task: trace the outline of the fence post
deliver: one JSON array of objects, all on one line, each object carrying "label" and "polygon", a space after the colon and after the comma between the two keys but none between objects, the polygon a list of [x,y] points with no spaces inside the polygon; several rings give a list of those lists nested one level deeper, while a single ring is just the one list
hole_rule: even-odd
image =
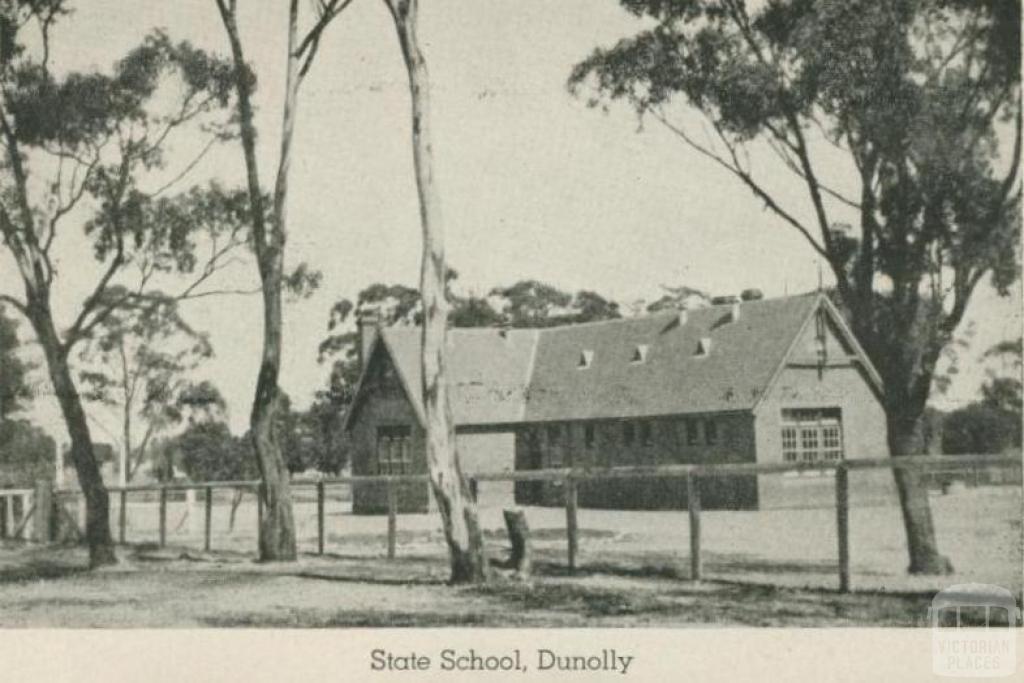
[{"label": "fence post", "polygon": [[845,463],[839,463],[835,475],[836,497],[837,530],[839,575],[839,592],[844,593],[849,592],[850,588],[849,518],[849,499],[848,470]]},{"label": "fence post", "polygon": [[262,481],[257,487],[256,491],[257,503],[257,542],[259,555],[262,560],[263,534],[264,506],[264,497],[265,487]]},{"label": "fence post", "polygon": [[204,516],[204,551],[209,552],[211,548],[212,510],[213,502],[213,490],[212,486],[205,487]]},{"label": "fence post", "polygon": [[318,555],[324,555],[325,526],[325,486],[323,480],[317,482],[317,529]]},{"label": "fence post", "polygon": [[84,492],[80,488],[77,495],[77,512],[78,514],[77,523],[81,528],[83,538],[87,531],[87,502]]},{"label": "fence post", "polygon": [[163,548],[166,544],[167,512],[168,493],[165,485],[161,485],[159,503],[159,547]]},{"label": "fence post", "polygon": [[8,521],[9,515],[7,503],[10,499],[10,495],[0,495],[0,539],[6,539],[8,536]]},{"label": "fence post", "polygon": [[577,491],[577,481],[571,475],[566,479],[565,497],[567,538],[568,546],[568,566],[570,573],[575,572],[578,547],[578,530],[577,507],[578,500]]},{"label": "fence post", "polygon": [[396,488],[394,482],[389,478],[387,482],[388,529],[388,539],[387,556],[389,560],[394,559],[396,555],[397,529],[397,509],[398,505]]},{"label": "fence post", "polygon": [[701,506],[699,482],[692,473],[686,477],[689,524],[691,571],[691,581],[700,581],[702,577],[701,536],[701,525],[700,520]]},{"label": "fence post", "polygon": [[123,545],[126,543],[127,509],[127,489],[121,489],[119,496],[119,543]]},{"label": "fence post", "polygon": [[54,501],[53,496],[53,485],[51,481],[46,479],[41,479],[36,481],[35,492],[35,503],[33,536],[35,541],[41,543],[46,543],[52,540],[52,517]]},{"label": "fence post", "polygon": [[479,492],[479,481],[474,477],[469,478],[469,484],[472,500],[475,505],[479,500],[478,496]]}]

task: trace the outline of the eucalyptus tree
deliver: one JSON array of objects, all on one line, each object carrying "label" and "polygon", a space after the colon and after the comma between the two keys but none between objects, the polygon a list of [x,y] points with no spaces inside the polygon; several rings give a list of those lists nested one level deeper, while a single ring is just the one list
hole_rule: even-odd
[{"label": "eucalyptus tree", "polygon": [[[645,21],[640,31],[613,46],[598,49],[576,66],[569,79],[571,90],[591,93],[591,105],[624,100],[644,118],[656,121],[693,152],[724,171],[759,200],[784,226],[797,232],[833,273],[840,301],[857,336],[884,379],[889,448],[893,456],[920,453],[923,446],[925,408],[943,349],[950,343],[977,286],[987,277],[1003,296],[1018,276],[1021,128],[1020,85],[1021,0],[848,0],[844,2],[788,0],[748,3],[741,0],[620,0],[623,8]],[[952,568],[938,550],[926,491],[912,471],[895,470],[912,573],[942,573]],[[785,192],[765,170],[764,159],[774,154],[802,193]]]},{"label": "eucalyptus tree", "polygon": [[[173,42],[164,32],[153,32],[115,64],[109,73],[94,71],[59,73],[51,66],[51,47],[69,7],[67,0],[17,0],[0,4],[0,236],[0,253],[10,257],[24,290],[22,297],[4,292],[0,299],[26,317],[42,350],[46,369],[70,437],[72,460],[87,504],[86,535],[91,567],[116,561],[109,526],[109,501],[93,448],[89,426],[70,362],[73,349],[116,310],[201,294],[224,264],[217,255],[199,256],[197,246],[206,242],[191,223],[162,223],[158,198],[194,165],[190,164],[160,187],[145,187],[167,165],[167,151],[176,133],[189,129],[211,135],[208,147],[221,138],[231,91],[231,67],[186,42]],[[71,324],[62,329],[54,313],[54,288],[61,280],[54,260],[55,246],[70,240],[74,224],[90,243],[101,273],[74,312]],[[174,292],[154,290],[154,282],[184,272],[191,283]],[[122,281],[130,267],[133,274],[132,287]]]},{"label": "eucalyptus tree", "polygon": [[482,532],[468,482],[461,469],[457,452],[453,417],[448,394],[446,346],[448,307],[446,292],[447,272],[441,204],[434,165],[429,74],[418,36],[418,0],[383,0],[392,17],[407,74],[411,100],[411,130],[415,177],[419,200],[422,235],[422,254],[420,276],[420,292],[423,313],[421,350],[423,402],[426,427],[426,455],[431,484],[449,551],[452,583],[471,583],[486,582],[489,573]]},{"label": "eucalyptus tree", "polygon": [[[250,430],[263,485],[260,492],[266,513],[262,519],[259,554],[261,560],[295,560],[296,540],[287,462],[274,427],[283,408],[283,394],[279,386],[283,340],[282,291],[291,278],[285,274],[285,250],[289,229],[287,212],[290,169],[300,87],[312,67],[325,29],[350,4],[352,0],[313,0],[315,15],[312,27],[304,34],[300,34],[299,0],[289,0],[287,20],[286,82],[282,108],[280,145],[272,194],[267,196],[261,183],[257,152],[257,133],[253,100],[257,77],[249,66],[238,22],[238,0],[215,0],[228,40],[233,64],[232,86],[237,96],[236,123],[244,157],[253,247],[260,275],[263,304],[263,348],[250,419]],[[296,271],[299,280],[314,273],[301,269]],[[253,3],[253,11],[264,6]]]}]

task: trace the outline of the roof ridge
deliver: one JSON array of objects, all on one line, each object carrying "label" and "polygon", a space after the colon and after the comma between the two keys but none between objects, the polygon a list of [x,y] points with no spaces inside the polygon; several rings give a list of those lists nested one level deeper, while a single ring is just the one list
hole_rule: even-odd
[{"label": "roof ridge", "polygon": [[[632,322],[642,322],[663,317],[674,317],[681,310],[697,313],[706,310],[718,309],[731,306],[735,303],[750,305],[758,305],[821,295],[817,290],[781,296],[739,301],[730,303],[711,304],[691,309],[674,308],[645,313],[640,315],[562,324],[542,327],[481,326],[451,327],[447,332],[514,332],[518,333],[531,332],[536,333],[601,325]],[[423,325],[400,323],[382,326],[381,330],[420,330]]]}]

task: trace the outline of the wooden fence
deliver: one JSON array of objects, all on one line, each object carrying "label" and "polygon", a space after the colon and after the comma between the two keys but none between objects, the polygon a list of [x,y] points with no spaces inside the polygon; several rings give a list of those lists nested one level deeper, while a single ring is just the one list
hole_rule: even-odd
[{"label": "wooden fence", "polygon": [[[475,496],[480,482],[517,482],[526,481],[559,482],[563,484],[567,539],[567,562],[570,572],[576,569],[579,546],[577,493],[580,482],[613,479],[685,479],[688,507],[691,580],[698,581],[702,579],[701,506],[699,479],[709,477],[783,474],[793,472],[834,471],[836,529],[838,544],[838,587],[841,592],[850,591],[849,492],[849,472],[853,470],[886,469],[903,469],[925,474],[933,470],[952,471],[970,471],[980,467],[1022,468],[1021,456],[996,454],[955,456],[911,456],[804,463],[737,463],[622,467],[598,469],[549,469],[480,474],[470,477],[471,488]],[[111,487],[110,492],[118,496],[118,537],[121,544],[126,541],[128,494],[135,492],[156,492],[159,497],[159,543],[162,548],[167,543],[167,508],[169,492],[204,491],[204,550],[211,550],[211,526],[214,490],[221,489],[260,491],[259,481],[232,481]],[[326,488],[339,485],[382,484],[387,487],[387,558],[394,559],[397,551],[398,485],[412,483],[427,484],[427,474],[334,477],[313,481],[293,481],[292,487],[315,487],[317,508],[317,553],[324,554]],[[15,495],[34,494],[30,491],[0,492],[0,499]],[[263,514],[262,496],[257,496],[259,520]],[[65,490],[55,492],[59,497],[77,492]]]}]

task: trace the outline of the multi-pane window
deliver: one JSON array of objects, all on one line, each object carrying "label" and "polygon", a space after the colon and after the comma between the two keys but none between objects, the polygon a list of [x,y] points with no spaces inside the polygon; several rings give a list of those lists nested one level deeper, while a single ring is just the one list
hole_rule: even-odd
[{"label": "multi-pane window", "polygon": [[797,427],[784,425],[782,429],[782,448],[784,461],[789,462],[796,462],[799,456],[799,452],[797,440]]},{"label": "multi-pane window", "polygon": [[652,425],[650,421],[642,421],[640,424],[640,438],[643,446],[652,446],[654,441]]},{"label": "multi-pane window", "polygon": [[410,444],[411,431],[409,425],[387,425],[377,427],[377,468],[379,474],[405,474],[411,472],[412,459]]},{"label": "multi-pane window", "polygon": [[694,419],[687,419],[685,423],[687,445],[692,446],[697,445],[699,440],[698,425],[698,421]]},{"label": "multi-pane window", "polygon": [[562,430],[561,425],[551,425],[547,427],[547,440],[549,445],[555,446],[560,444],[562,435]]},{"label": "multi-pane window", "polygon": [[785,462],[795,463],[799,462],[810,463],[825,460],[839,460],[843,458],[842,430],[840,411],[836,409],[794,409],[782,411],[782,455]]},{"label": "multi-pane window", "polygon": [[628,421],[623,423],[623,441],[625,445],[634,445],[636,438],[636,434],[635,425],[631,422]]},{"label": "multi-pane window", "polygon": [[705,441],[707,445],[715,445],[718,440],[718,427],[717,422],[712,419],[708,419],[704,421],[704,427]]},{"label": "multi-pane window", "polygon": [[[556,424],[554,425],[549,425],[546,430],[547,442],[548,466],[554,468],[564,467],[565,461],[563,442],[565,435],[562,425]],[[568,429],[568,425],[566,425],[566,430]]]}]

